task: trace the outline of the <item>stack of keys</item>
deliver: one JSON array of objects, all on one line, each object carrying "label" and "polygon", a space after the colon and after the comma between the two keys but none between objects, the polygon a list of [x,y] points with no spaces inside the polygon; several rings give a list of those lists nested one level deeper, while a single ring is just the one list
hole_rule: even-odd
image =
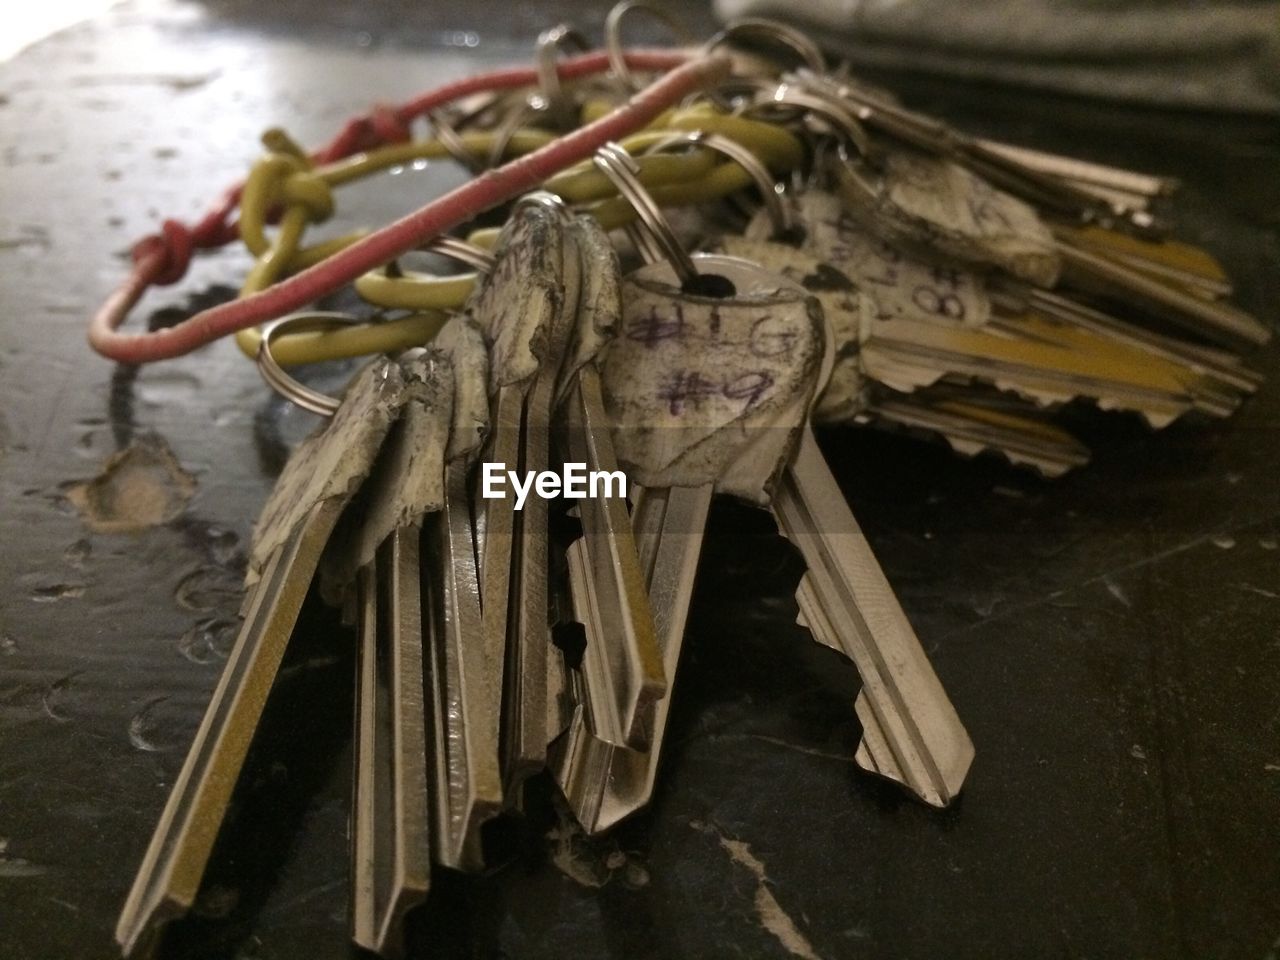
[{"label": "stack of keys", "polygon": [[[465,311],[447,324],[431,348],[374,361],[353,380],[331,421],[295,451],[256,528],[244,627],[157,829],[117,929],[126,953],[134,952],[157,925],[187,910],[194,898],[300,606],[317,576],[320,596],[345,605],[359,641],[352,830],[352,937],[362,947],[391,954],[400,947],[404,915],[428,896],[433,865],[468,871],[484,868],[483,827],[491,818],[519,809],[523,781],[548,767],[586,833],[598,833],[647,805],[652,792],[709,503],[717,490],[769,507],[810,568],[796,599],[814,637],[851,657],[864,677],[856,708],[865,730],[857,762],[941,807],[958,795],[973,749],[826,467],[807,421],[822,380],[830,374],[834,342],[818,301],[800,285],[745,261],[707,254],[693,258],[711,292],[686,291],[666,264],[654,263],[622,279],[610,240],[590,217],[571,217],[552,197],[535,195],[518,206],[499,240],[493,264]],[[603,483],[566,502],[582,528],[560,558],[553,555],[553,502],[536,491],[495,497],[480,489],[495,467],[533,476],[566,463],[581,464],[591,478],[633,477],[631,500]],[[565,622],[577,622],[587,643],[577,658],[552,641]]]},{"label": "stack of keys", "polygon": [[[1052,478],[1088,461],[1088,449],[1043,414],[1045,410],[1081,397],[1103,408],[1135,412],[1157,429],[1192,411],[1224,418],[1262,382],[1233,349],[1167,329],[1168,310],[1144,317],[1126,285],[1110,291],[1105,299],[1071,273],[1072,256],[1055,237],[1069,228],[1044,224],[1028,206],[970,176],[943,178],[933,169],[927,210],[917,218],[923,235],[954,234],[949,245],[907,241],[867,223],[869,217],[891,218],[889,201],[861,209],[843,194],[814,187],[790,199],[801,239],[789,243],[770,238],[775,226],[763,210],[741,235],[723,235],[715,245],[725,252],[754,259],[806,286],[822,301],[839,343],[833,375],[815,413],[824,423],[866,423],[939,433],[961,454],[992,450]],[[1141,292],[1155,289],[1168,300],[1190,299],[1195,308],[1228,324],[1202,325],[1201,333],[1224,340],[1264,340],[1267,332],[1255,320],[1218,301],[1224,290],[1207,286],[1222,274],[1211,259],[1171,240],[1156,243],[1097,228],[1074,232],[1125,253]],[[927,196],[916,184],[905,184],[891,194],[904,202]],[[1155,279],[1170,259],[1185,265],[1175,279]],[[831,165],[833,182],[853,176],[843,158]],[[1191,325],[1196,318],[1174,312],[1172,316]]]},{"label": "stack of keys", "polygon": [[[465,309],[448,321],[430,346],[375,360],[355,376],[329,422],[295,450],[256,526],[242,629],[150,844],[116,933],[127,955],[192,904],[303,601],[311,590],[346,611],[358,634],[352,844],[352,940],[381,954],[400,950],[406,913],[429,896],[433,868],[476,872],[486,868],[486,823],[521,811],[526,781],[548,770],[585,834],[600,834],[651,801],[710,502],[725,493],[769,510],[807,568],[796,594],[797,620],[859,670],[857,764],[938,808],[959,796],[974,747],[826,464],[812,423],[867,423],[940,435],[966,455],[989,449],[1053,477],[1088,460],[1088,451],[1045,412],[1076,397],[1139,414],[1157,428],[1192,410],[1225,417],[1259,384],[1233,348],[1266,339],[1260,324],[1222,302],[1230,289],[1215,262],[1191,248],[1146,236],[1157,226],[1144,201],[1162,185],[1131,174],[966,138],[850,83],[803,71],[761,101],[740,106],[791,124],[810,148],[810,183],[785,198],[741,143],[675,136],[692,149],[714,146],[758,183],[767,204],[741,235],[715,236],[708,252],[686,254],[620,146],[610,144],[595,160],[640,218],[628,231],[644,264],[624,277],[610,239],[596,220],[541,192],[518,202]],[[586,488],[569,489],[575,467]]]}]

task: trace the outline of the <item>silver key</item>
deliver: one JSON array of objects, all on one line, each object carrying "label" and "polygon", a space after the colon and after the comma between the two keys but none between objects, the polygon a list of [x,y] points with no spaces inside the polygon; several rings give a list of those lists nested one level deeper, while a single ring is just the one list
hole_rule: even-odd
[{"label": "silver key", "polygon": [[[668,685],[674,684],[713,486],[708,484],[700,487],[633,488],[635,503],[632,518],[640,564],[648,591]],[[585,707],[579,706],[554,758],[553,773],[579,823],[590,836],[605,831],[646,806],[651,801],[671,700],[669,695],[658,701],[654,711],[651,744],[645,752],[618,747],[594,736],[587,722]],[[588,647],[597,640],[588,626]]]},{"label": "silver key", "polygon": [[445,508],[429,522],[424,533],[424,642],[428,649],[436,826],[434,834],[436,861],[451,868],[475,871],[482,869],[481,829],[484,823],[502,810],[503,792],[498,750],[499,727],[495,713],[500,705],[501,657],[492,659],[483,642],[479,578],[465,462],[455,461],[446,467]]},{"label": "silver key", "polygon": [[[596,737],[611,744],[642,750],[649,748],[656,705],[665,695],[667,686],[652,614],[625,500],[620,496],[587,496],[580,509],[584,535],[569,548],[571,580],[578,619],[588,626],[588,639],[582,663],[585,699],[589,723]],[[586,464],[588,472],[618,473],[597,369],[589,363],[580,370],[568,401],[567,459]]]},{"label": "silver key", "polygon": [[[638,487],[632,519],[641,567],[649,595],[669,688],[677,668],[708,508],[716,484],[727,480],[743,491],[757,490],[779,468],[791,431],[778,420],[787,401],[802,416],[822,352],[808,294],[739,258],[697,254],[691,261],[706,278],[734,291],[725,297],[682,293],[669,266],[653,262],[628,280],[624,329],[605,359],[606,379],[612,389],[611,401],[625,410],[636,434],[672,431],[651,449],[640,446],[630,452],[658,476],[665,476],[673,453],[694,448],[709,451],[714,459],[688,462],[683,475],[704,477],[697,485]],[[644,806],[651,798],[669,706],[669,696],[655,705],[652,741],[647,752],[628,750],[600,735],[591,696],[584,691],[567,735],[557,744],[552,769],[572,809],[588,834],[605,830]],[[697,405],[720,377],[761,387],[759,397],[742,397],[723,414],[729,425],[716,430],[707,419],[665,419],[682,383],[691,387],[687,403]],[[607,640],[597,619],[583,615],[587,634],[585,661],[594,646]],[[584,563],[570,567],[576,594],[589,594]],[[754,409],[771,410],[763,424],[749,426],[740,418]],[[743,376],[742,366],[758,372]]]},{"label": "silver key", "polygon": [[970,740],[832,476],[810,427],[805,428],[794,456],[775,492],[772,508],[782,533],[797,546],[808,568],[797,595],[803,621],[820,641],[844,653],[854,662],[864,683],[855,707],[865,730],[855,760],[865,769],[901,783],[926,802],[939,807],[947,806],[958,795],[975,753]]}]

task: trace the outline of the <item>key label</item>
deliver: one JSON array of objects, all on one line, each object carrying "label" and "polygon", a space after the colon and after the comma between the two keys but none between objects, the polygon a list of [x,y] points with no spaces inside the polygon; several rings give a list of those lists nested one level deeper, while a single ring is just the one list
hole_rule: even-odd
[{"label": "key label", "polygon": [[527,470],[522,478],[516,471],[508,470],[503,462],[485,462],[482,466],[481,496],[486,499],[504,499],[507,495],[506,488],[508,484],[515,495],[514,510],[521,510],[531,490],[543,499],[549,500],[559,496],[570,499],[626,497],[626,475],[621,471],[589,470],[584,462],[565,462],[560,473],[552,470],[535,472]]}]

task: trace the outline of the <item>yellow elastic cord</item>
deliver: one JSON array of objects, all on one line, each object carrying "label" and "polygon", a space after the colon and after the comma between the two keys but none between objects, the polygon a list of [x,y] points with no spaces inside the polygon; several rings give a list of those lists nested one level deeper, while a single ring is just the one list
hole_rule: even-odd
[{"label": "yellow elastic cord", "polygon": [[[754,182],[749,173],[736,163],[728,162],[717,165],[707,176],[696,182],[658,186],[649,191],[656,203],[662,207],[684,206],[699,203],[729,195],[751,186]],[[588,212],[597,219],[606,230],[612,230],[626,225],[636,219],[636,213],[631,204],[622,197],[613,197],[588,208]]]},{"label": "yellow elastic cord", "polygon": [[801,139],[781,126],[726,113],[704,103],[673,113],[665,125],[668,129],[685,132],[701,131],[720,135],[737,142],[750,151],[777,174],[787,173],[804,163],[806,151]]},{"label": "yellow elastic cord", "polygon": [[[266,288],[286,275],[319,263],[365,236],[368,231],[359,230],[303,248],[300,243],[307,224],[327,218],[333,210],[331,188],[370,174],[419,159],[445,159],[451,156],[437,139],[394,145],[367,152],[316,169],[281,131],[269,131],[264,139],[273,150],[254,165],[242,192],[239,221],[240,234],[248,249],[258,257],[241,290],[242,297]],[[374,300],[384,306],[423,309],[437,305],[452,308],[464,302],[474,282],[474,276],[434,280],[422,274],[419,279],[430,288],[427,296],[418,288],[415,296]],[[506,154],[522,154],[538,148],[551,140],[554,135],[538,130],[516,130],[506,145]],[[493,133],[470,133],[462,135],[464,148],[478,156],[487,156],[495,139]],[[236,343],[248,357],[255,357],[262,337],[256,327],[237,332]],[[334,332],[288,334],[280,337],[272,352],[288,357],[293,337],[327,338]],[[266,236],[266,222],[272,208],[285,206],[274,242]],[[395,332],[377,334],[385,339],[367,342],[398,343]],[[355,342],[347,328],[341,342]]]},{"label": "yellow elastic cord", "polygon": [[[332,210],[331,188],[389,168],[416,161],[450,158],[448,150],[436,139],[379,148],[313,169],[286,138],[254,166],[242,196],[241,233],[247,247],[259,257],[245,282],[242,295],[265,288],[287,274],[317,263],[366,235],[359,231],[302,248],[299,243],[308,223],[325,219]],[[359,296],[380,307],[426,311],[401,320],[335,330],[286,334],[273,342],[273,352],[283,365],[400,349],[429,340],[442,321],[439,311],[457,310],[465,301],[476,283],[475,273],[441,277],[414,271],[395,277],[382,268],[362,276],[355,284]],[[779,126],[726,113],[707,103],[666,112],[651,128],[627,138],[622,145],[635,155],[675,132],[705,131],[731,138],[753,152],[775,173],[785,173],[802,163],[806,152],[799,138]],[[726,196],[752,185],[751,176],[734,162],[720,163],[712,150],[692,149],[686,153],[637,156],[640,179],[661,206],[681,206]],[[545,188],[574,204],[596,203],[587,209],[609,230],[635,220],[633,207],[617,195],[612,183],[588,161],[553,177]],[[553,140],[553,133],[523,128],[512,135],[504,152],[514,155],[530,152]],[[494,145],[493,132],[461,133],[464,148],[475,157],[486,158]],[[255,357],[261,337],[255,328],[237,333],[237,345],[248,355]],[[274,243],[267,238],[264,227],[269,210],[282,205],[286,208]],[[474,230],[467,241],[491,250],[501,228]],[[584,121],[613,107],[592,102],[583,107]]]},{"label": "yellow elastic cord", "polygon": [[383,353],[393,353],[430,342],[448,319],[447,313],[427,311],[388,320],[326,330],[302,331],[280,335],[272,340],[271,351],[278,364],[283,367]]},{"label": "yellow elastic cord", "polygon": [[[805,151],[800,139],[783,127],[766,122],[728,113],[709,102],[703,101],[690,106],[668,111],[654,121],[649,130],[686,131],[701,130],[733,139],[751,151],[775,172],[785,172],[795,168],[803,161]],[[614,108],[614,104],[604,100],[593,100],[584,105],[582,115],[584,124],[605,115]]]},{"label": "yellow elastic cord", "polygon": [[[384,147],[352,156],[318,168],[315,173],[330,186],[335,187],[383,170],[412,163],[416,160],[451,159],[451,154],[439,140],[429,139]],[[556,139],[554,134],[534,129],[519,129],[511,135],[503,155],[511,156],[527,154]],[[487,159],[495,141],[495,134],[491,132],[466,132],[459,135],[466,152],[479,159]]]},{"label": "yellow elastic cord", "polygon": [[355,281],[355,289],[358,295],[371,304],[388,309],[416,309],[450,310],[459,308],[471,293],[478,276],[473,272],[449,276],[438,276],[421,272],[405,271],[398,277],[388,275],[385,267],[365,274]]}]

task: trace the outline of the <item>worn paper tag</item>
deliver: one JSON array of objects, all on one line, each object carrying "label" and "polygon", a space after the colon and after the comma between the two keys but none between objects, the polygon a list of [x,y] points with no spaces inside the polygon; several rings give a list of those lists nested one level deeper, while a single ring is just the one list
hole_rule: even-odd
[{"label": "worn paper tag", "polygon": [[502,231],[494,251],[495,262],[471,298],[467,310],[491,346],[490,390],[495,393],[500,387],[531,379],[537,372],[540,360],[546,356],[550,322],[558,313],[563,294],[564,227],[557,213],[536,203],[519,206]]},{"label": "worn paper tag", "polygon": [[429,348],[402,362],[405,382],[405,399],[398,422],[393,425],[361,491],[345,513],[325,555],[321,572],[324,598],[336,604],[354,579],[358,569],[372,562],[379,547],[395,529],[420,522],[423,516],[443,507],[445,456],[452,421],[454,380],[452,364],[442,352]]},{"label": "worn paper tag", "polygon": [[857,287],[847,275],[804,250],[784,244],[726,234],[717,241],[721,251],[759,264],[768,271],[782,275],[798,283],[819,301],[832,333],[834,353],[831,373],[813,409],[813,418],[819,422],[847,422],[864,411],[867,404],[867,381],[863,374],[860,358],[861,343],[870,324],[861,303],[862,298]]},{"label": "worn paper tag", "polygon": [[618,459],[633,481],[648,486],[698,486],[713,481],[719,491],[766,504],[773,478],[789,453],[808,412],[823,359],[825,336],[820,304],[804,290],[735,258],[706,255],[697,258],[698,270],[726,275],[738,288],[734,297],[716,298],[683,293],[674,285],[666,264],[649,265],[623,281],[623,317],[619,334],[604,351],[602,378]]},{"label": "worn paper tag", "polygon": [[[969,270],[930,264],[902,251],[868,231],[852,217],[836,195],[812,189],[795,198],[796,209],[805,234],[803,248],[849,277],[861,291],[860,307],[866,320],[861,329],[864,341],[874,331],[874,320],[908,319],[970,327],[982,326],[991,318],[991,304],[979,277]],[[767,236],[771,225],[763,213],[750,224],[746,236],[757,239]]]},{"label": "worn paper tag", "polygon": [[263,565],[277,548],[285,543],[314,505],[330,498],[350,498],[366,478],[404,399],[404,381],[399,365],[385,358],[375,359],[355,376],[334,416],[297,447],[286,464],[255,526],[246,580],[247,586],[256,583]]},{"label": "worn paper tag", "polygon": [[446,454],[448,461],[471,456],[482,446],[489,427],[489,360],[488,351],[479,327],[462,314],[448,321],[433,340],[432,347],[447,359],[452,369],[452,422]]},{"label": "worn paper tag", "polygon": [[879,182],[868,191],[865,187],[878,179],[867,170],[855,181],[843,170],[842,196],[854,216],[878,234],[911,246],[922,246],[963,262],[998,266],[1023,279],[1048,288],[1056,283],[1061,267],[1052,234],[1030,205],[996,188],[967,169],[947,159],[908,149],[899,149],[887,154]]},{"label": "worn paper tag", "polygon": [[605,231],[593,217],[581,216],[569,223],[569,232],[576,244],[581,265],[581,279],[577,308],[577,322],[561,374],[562,383],[570,384],[574,374],[585,364],[595,359],[615,334],[621,313],[621,277],[617,254]]}]

